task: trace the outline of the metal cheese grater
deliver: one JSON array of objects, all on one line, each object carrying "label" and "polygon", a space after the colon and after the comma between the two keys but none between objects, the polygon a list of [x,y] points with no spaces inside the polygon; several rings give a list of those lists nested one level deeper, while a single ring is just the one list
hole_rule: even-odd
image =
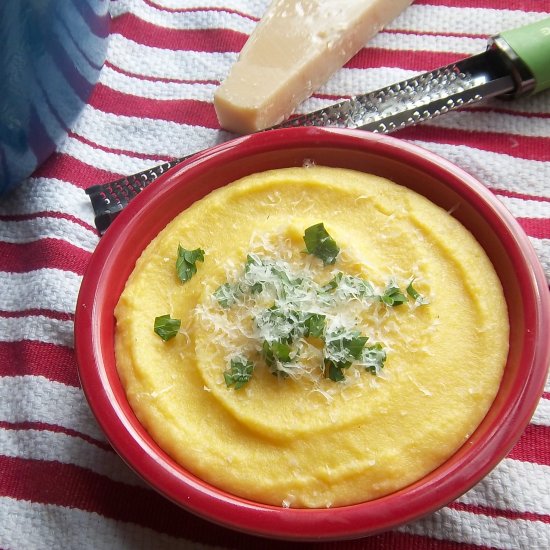
[{"label": "metal cheese grater", "polygon": [[[536,93],[550,87],[550,19],[545,19],[524,27],[504,32],[491,38],[486,51],[441,68],[417,76],[370,93],[359,95],[311,113],[293,118],[269,129],[276,129],[303,126],[318,126],[360,129],[381,133],[387,133],[413,125],[467,105],[498,96],[513,98],[530,93]],[[94,207],[96,228],[102,235],[122,209],[143,189],[168,170],[193,155],[189,155],[110,183],[92,186],[86,190]]]}]

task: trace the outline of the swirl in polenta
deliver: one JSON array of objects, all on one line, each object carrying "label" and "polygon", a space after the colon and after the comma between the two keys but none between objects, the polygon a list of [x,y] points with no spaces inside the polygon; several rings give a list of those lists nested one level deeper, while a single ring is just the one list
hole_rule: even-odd
[{"label": "swirl in polenta", "polygon": [[415,192],[376,176],[344,169],[311,166],[275,170],[251,175],[215,191],[182,212],[149,244],[136,264],[117,305],[115,342],[118,371],[133,411],[157,443],[183,467],[214,486],[246,499],[279,506],[321,508],[346,505],[376,499],[417,481],[448,459],[468,438],[483,419],[497,393],[507,357],[509,333],[507,308],[501,285],[489,258],[471,234],[451,215]]}]

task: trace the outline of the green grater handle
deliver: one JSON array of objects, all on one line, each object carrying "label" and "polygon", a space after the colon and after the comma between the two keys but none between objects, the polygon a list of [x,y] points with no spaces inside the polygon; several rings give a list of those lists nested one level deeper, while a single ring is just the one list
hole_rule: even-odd
[{"label": "green grater handle", "polygon": [[502,32],[498,35],[505,41],[531,72],[535,83],[533,93],[537,93],[550,87],[550,17],[519,28]]}]

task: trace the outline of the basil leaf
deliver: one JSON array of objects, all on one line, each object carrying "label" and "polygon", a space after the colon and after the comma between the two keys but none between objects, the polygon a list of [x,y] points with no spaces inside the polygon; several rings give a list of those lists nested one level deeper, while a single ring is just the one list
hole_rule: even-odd
[{"label": "basil leaf", "polygon": [[253,374],[254,365],[251,361],[241,357],[235,357],[231,359],[229,369],[224,372],[224,377],[227,388],[232,386],[237,390],[241,388],[249,382]]},{"label": "basil leaf", "polygon": [[341,368],[337,367],[334,363],[330,361],[325,361],[325,370],[326,376],[330,379],[335,382],[343,381],[346,378]]},{"label": "basil leaf", "polygon": [[346,275],[341,282],[340,285],[345,296],[349,298],[370,298],[374,296],[374,290],[370,282],[360,277],[350,275]]},{"label": "basil leaf", "polygon": [[381,344],[377,343],[372,346],[369,346],[363,349],[361,361],[367,371],[373,374],[377,374],[384,366],[386,359],[386,353]]},{"label": "basil leaf", "polygon": [[308,337],[309,336],[316,338],[323,338],[324,334],[325,324],[326,320],[326,316],[321,314],[316,314],[312,313],[307,316],[304,322],[304,336]]},{"label": "basil leaf", "polygon": [[205,251],[199,248],[192,250],[187,250],[180,245],[178,245],[178,255],[176,261],[176,270],[178,277],[182,282],[187,282],[197,271],[196,262],[199,261],[203,262]]},{"label": "basil leaf", "polygon": [[263,274],[260,270],[261,275],[260,280],[257,280],[258,274],[257,269],[255,270],[252,268],[263,268],[265,265],[261,258],[255,254],[248,254],[245,264],[245,270],[244,268],[245,275],[244,279],[246,288],[253,294],[259,293],[263,290],[265,281],[264,280]]},{"label": "basil leaf", "polygon": [[232,306],[236,302],[239,289],[234,287],[229,283],[223,283],[213,294],[214,296],[222,308],[226,309]]},{"label": "basil leaf", "polygon": [[333,291],[337,289],[344,275],[342,272],[338,272],[330,281],[321,288],[321,292],[329,292]]},{"label": "basil leaf", "polygon": [[271,307],[260,311],[254,319],[257,327],[264,338],[270,342],[276,341],[290,344],[295,336],[296,331],[299,327],[297,324],[299,316],[299,312],[292,310],[284,311],[275,305]]},{"label": "basil leaf", "polygon": [[333,238],[329,235],[325,228],[323,223],[318,223],[318,224],[308,227],[305,231],[303,238],[306,246],[307,252],[318,257],[323,261],[324,265],[334,264],[337,256],[340,250]]},{"label": "basil leaf", "polygon": [[407,300],[406,296],[402,293],[398,286],[394,282],[390,282],[386,288],[384,292],[380,297],[381,301],[387,305],[392,307],[400,305],[406,302]]},{"label": "basil leaf", "polygon": [[350,362],[354,359],[358,359],[368,339],[366,336],[361,336],[358,331],[352,331],[348,332],[342,331],[329,334],[328,336],[325,348],[327,357],[332,360],[337,364],[344,364]]},{"label": "basil leaf", "polygon": [[176,336],[181,326],[181,320],[177,319],[171,319],[170,314],[166,314],[155,318],[154,327],[154,332],[161,337],[164,342]]},{"label": "basil leaf", "polygon": [[245,264],[245,272],[247,272],[250,270],[251,266],[262,266],[263,264],[262,259],[256,254],[247,254],[247,256]]},{"label": "basil leaf", "polygon": [[414,278],[409,284],[406,289],[407,294],[413,299],[415,300],[416,304],[420,305],[424,305],[429,303],[430,302],[413,287]]},{"label": "basil leaf", "polygon": [[369,337],[357,335],[349,339],[344,339],[344,345],[353,359],[359,359],[366,343]]},{"label": "basil leaf", "polygon": [[374,297],[374,290],[370,282],[360,277],[346,274],[339,272],[331,280],[321,288],[321,292],[325,292],[339,291],[344,298],[370,298]]},{"label": "basil leaf", "polygon": [[291,351],[290,345],[285,343],[276,341],[272,342],[264,341],[262,348],[263,353],[267,364],[271,367],[276,366],[277,362],[285,363],[291,361],[290,355]]}]

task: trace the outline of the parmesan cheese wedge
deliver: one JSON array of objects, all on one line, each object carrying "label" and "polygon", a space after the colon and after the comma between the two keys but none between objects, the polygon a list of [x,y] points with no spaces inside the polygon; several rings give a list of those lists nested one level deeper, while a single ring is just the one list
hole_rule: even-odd
[{"label": "parmesan cheese wedge", "polygon": [[238,133],[250,133],[275,125],[289,116],[298,105],[329,79],[332,74],[346,63],[364,44],[412,3],[412,0],[274,0],[241,51],[239,58],[232,68],[228,76],[215,93],[214,104],[219,121],[223,128]]}]

